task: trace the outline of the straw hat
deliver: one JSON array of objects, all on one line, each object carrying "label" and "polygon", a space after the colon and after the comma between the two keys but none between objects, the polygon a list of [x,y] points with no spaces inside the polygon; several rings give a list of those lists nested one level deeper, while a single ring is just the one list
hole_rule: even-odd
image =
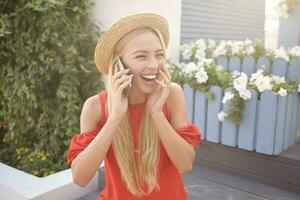
[{"label": "straw hat", "polygon": [[150,13],[145,13],[141,14],[137,14],[128,16],[120,19],[116,22],[103,34],[99,40],[95,49],[94,56],[95,62],[97,67],[100,72],[104,74],[108,74],[108,70],[109,64],[113,61],[114,55],[114,50],[115,46],[123,36],[132,31],[138,28],[142,28],[146,27],[158,30],[161,34],[165,44],[166,48],[167,48],[169,40],[169,32],[168,23],[165,18],[159,15]]}]

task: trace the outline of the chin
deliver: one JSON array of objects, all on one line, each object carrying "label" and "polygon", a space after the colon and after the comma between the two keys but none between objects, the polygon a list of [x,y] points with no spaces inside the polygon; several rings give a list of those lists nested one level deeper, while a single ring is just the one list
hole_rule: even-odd
[{"label": "chin", "polygon": [[146,94],[150,94],[154,91],[156,84],[154,86],[150,86],[140,85],[139,89],[142,93]]}]

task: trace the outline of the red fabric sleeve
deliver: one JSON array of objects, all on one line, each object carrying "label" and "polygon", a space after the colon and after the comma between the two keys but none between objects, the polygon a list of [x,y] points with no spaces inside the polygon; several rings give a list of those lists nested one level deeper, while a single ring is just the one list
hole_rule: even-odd
[{"label": "red fabric sleeve", "polygon": [[198,127],[191,123],[188,123],[186,126],[175,129],[176,132],[189,143],[193,145],[196,150],[199,146],[201,139],[201,133]]},{"label": "red fabric sleeve", "polygon": [[96,130],[84,132],[77,134],[72,137],[67,155],[67,162],[70,166],[72,162],[76,157],[77,157],[79,153],[85,149],[88,145],[96,136],[100,130],[98,129],[94,129]]}]

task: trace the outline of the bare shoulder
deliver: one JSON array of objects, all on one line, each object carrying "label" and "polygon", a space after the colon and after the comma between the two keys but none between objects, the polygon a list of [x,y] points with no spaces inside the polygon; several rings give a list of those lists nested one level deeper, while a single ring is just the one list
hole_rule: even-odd
[{"label": "bare shoulder", "polygon": [[187,124],[188,120],[184,95],[183,91],[180,85],[176,83],[172,82],[171,81],[170,89],[170,93],[167,102],[168,106],[171,116],[171,124],[175,129],[181,127],[185,126]]},{"label": "bare shoulder", "polygon": [[102,110],[99,100],[99,94],[96,94],[86,99],[83,105],[80,118],[80,128],[81,132],[83,132],[93,130],[98,127],[97,126],[101,116]]},{"label": "bare shoulder", "polygon": [[170,87],[170,92],[169,96],[167,100],[168,106],[169,104],[170,109],[172,109],[179,99],[176,98],[181,98],[179,97],[183,96],[183,91],[180,85],[174,82],[171,82]]}]

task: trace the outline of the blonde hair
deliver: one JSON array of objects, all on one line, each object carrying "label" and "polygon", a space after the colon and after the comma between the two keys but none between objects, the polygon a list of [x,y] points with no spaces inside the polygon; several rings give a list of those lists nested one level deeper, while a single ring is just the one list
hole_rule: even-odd
[{"label": "blonde hair", "polygon": [[[130,120],[130,114],[128,110],[124,116],[113,139],[112,143],[115,156],[121,173],[121,177],[123,182],[131,193],[137,196],[141,196],[150,194],[155,189],[161,190],[160,189],[157,179],[158,166],[160,154],[159,136],[158,131],[151,116],[148,106],[146,107],[141,120],[140,132],[138,144],[138,151],[134,151],[134,143],[129,118]],[[138,34],[151,31],[156,34],[159,39],[164,51],[165,51],[165,45],[162,39],[162,37],[159,31],[148,28],[141,28],[133,31],[124,36],[118,43],[115,48],[115,58],[110,64],[108,78],[108,97],[107,116],[109,116],[111,112],[112,102],[111,96],[112,92],[112,80],[114,65],[116,58],[123,53],[125,44],[132,39]]]}]

